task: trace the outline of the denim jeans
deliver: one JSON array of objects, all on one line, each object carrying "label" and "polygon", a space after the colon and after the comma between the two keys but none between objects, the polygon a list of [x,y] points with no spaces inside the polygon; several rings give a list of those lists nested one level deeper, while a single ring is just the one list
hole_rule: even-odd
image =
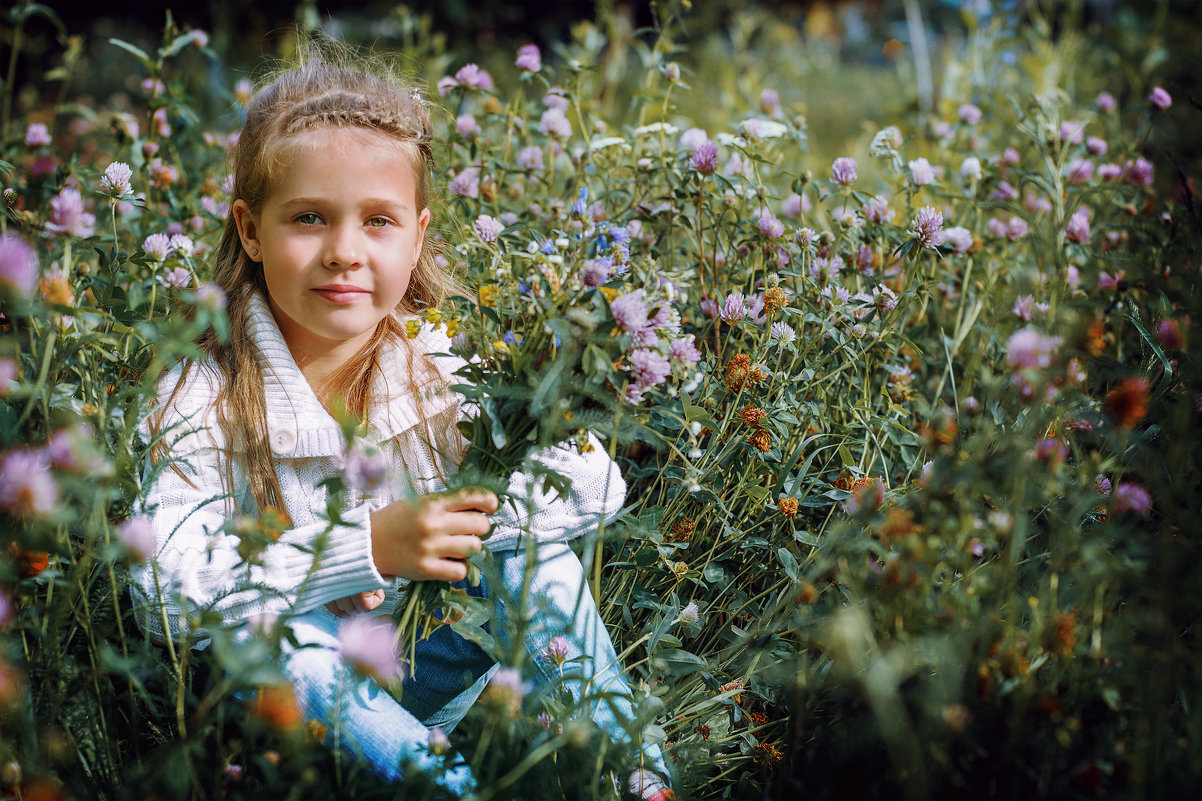
[{"label": "denim jeans", "polygon": [[[445,626],[418,644],[416,673],[403,683],[402,706],[373,680],[354,673],[340,658],[336,635],[340,620],[323,608],[292,619],[291,627],[302,648],[286,650],[284,669],[293,681],[304,713],[332,728],[330,733],[387,779],[398,779],[401,761],[408,756],[424,769],[432,769],[436,761],[425,752],[430,727],[437,725],[447,731],[459,722],[480,694],[497,666],[489,655]],[[631,694],[611,640],[589,592],[581,562],[565,543],[541,544],[526,588],[528,623],[521,638],[527,661],[536,666],[535,687],[557,681],[573,695],[579,716],[591,718],[615,740],[630,739],[624,724],[633,718]],[[502,619],[490,629],[504,641],[506,610],[523,595],[523,584],[527,579],[527,552],[519,551],[493,554],[503,586],[484,589],[495,600]],[[446,772],[440,779],[447,788],[460,795],[475,786],[466,765]],[[561,668],[548,661],[544,650],[556,635],[564,635],[569,645],[568,659]],[[660,746],[644,742],[641,746],[646,769],[666,774]],[[589,699],[588,708],[581,708],[581,698]]]}]

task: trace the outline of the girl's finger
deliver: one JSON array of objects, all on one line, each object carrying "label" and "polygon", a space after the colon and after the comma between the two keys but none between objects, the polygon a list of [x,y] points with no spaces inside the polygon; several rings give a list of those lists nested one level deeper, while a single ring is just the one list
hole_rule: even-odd
[{"label": "girl's finger", "polygon": [[466,558],[482,549],[483,545],[478,536],[470,535],[454,535],[446,539],[440,551],[443,556],[458,559]]},{"label": "girl's finger", "polygon": [[490,531],[492,523],[483,513],[474,511],[460,511],[448,516],[446,526],[447,533],[453,535],[471,535],[475,537],[482,537]]},{"label": "girl's finger", "polygon": [[448,511],[478,511],[488,514],[494,513],[498,507],[498,500],[495,494],[487,490],[475,488],[469,488],[446,496],[443,500],[444,508]]},{"label": "girl's finger", "polygon": [[364,611],[372,611],[381,605],[384,600],[384,592],[381,588],[362,594],[361,597],[363,603]]}]

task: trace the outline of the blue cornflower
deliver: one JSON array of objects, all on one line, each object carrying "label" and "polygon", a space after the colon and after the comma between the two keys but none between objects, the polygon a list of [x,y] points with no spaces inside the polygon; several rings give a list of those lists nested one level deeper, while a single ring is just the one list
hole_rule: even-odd
[{"label": "blue cornflower", "polygon": [[512,345],[522,345],[521,341],[517,339],[516,335],[512,331],[508,331],[503,337],[502,340],[506,343]]},{"label": "blue cornflower", "polygon": [[549,238],[544,241],[540,247],[540,252],[546,255],[553,255],[557,249],[554,240]]},{"label": "blue cornflower", "polygon": [[609,225],[609,235],[617,245],[627,242],[629,239],[629,234],[624,226],[612,224]]},{"label": "blue cornflower", "polygon": [[578,215],[582,215],[586,212],[587,206],[587,201],[589,193],[587,187],[581,187],[579,191],[579,197],[572,207],[572,212]]}]

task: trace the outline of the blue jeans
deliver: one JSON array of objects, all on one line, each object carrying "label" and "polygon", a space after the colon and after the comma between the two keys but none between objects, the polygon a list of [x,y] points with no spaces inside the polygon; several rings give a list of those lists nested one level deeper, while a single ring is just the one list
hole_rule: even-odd
[{"label": "blue jeans", "polygon": [[[417,644],[417,672],[403,683],[403,706],[371,679],[359,676],[340,659],[336,635],[340,620],[323,608],[292,619],[292,630],[303,648],[286,650],[284,669],[294,683],[304,714],[331,727],[331,734],[363,757],[385,779],[398,779],[402,759],[413,758],[422,769],[433,770],[437,761],[425,752],[430,726],[453,729],[480,695],[497,665],[491,657],[448,627],[440,627],[433,636]],[[581,562],[565,543],[539,545],[535,570],[529,571],[527,621],[521,642],[529,662],[537,667],[535,686],[557,681],[571,693],[581,716],[591,718],[614,739],[624,741],[630,738],[624,724],[634,718],[630,691],[611,640],[589,592]],[[527,576],[525,551],[493,554],[503,586],[484,588],[495,601],[503,624],[507,608],[521,597]],[[442,784],[460,795],[476,786],[466,765],[443,773]],[[560,669],[545,658],[544,651],[555,636],[564,635],[569,645],[568,661]],[[658,744],[642,743],[645,768],[666,775],[662,754]],[[492,634],[504,640],[504,625],[493,625]]]}]

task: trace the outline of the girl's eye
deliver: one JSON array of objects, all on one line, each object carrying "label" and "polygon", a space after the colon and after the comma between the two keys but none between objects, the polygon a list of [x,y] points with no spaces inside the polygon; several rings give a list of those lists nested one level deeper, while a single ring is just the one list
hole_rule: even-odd
[{"label": "girl's eye", "polygon": [[297,222],[306,225],[313,225],[320,222],[320,218],[316,213],[308,212],[300,215],[295,218]]},{"label": "girl's eye", "polygon": [[367,222],[368,226],[373,227],[385,227],[389,222],[387,218],[379,216],[370,218]]}]

